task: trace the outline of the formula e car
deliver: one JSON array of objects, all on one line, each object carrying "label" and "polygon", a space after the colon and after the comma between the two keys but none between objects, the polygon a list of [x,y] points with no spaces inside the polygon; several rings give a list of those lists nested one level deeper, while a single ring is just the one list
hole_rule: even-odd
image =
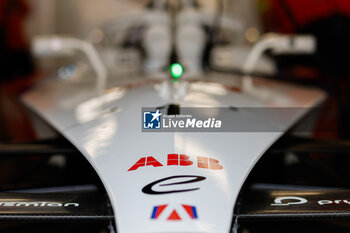
[{"label": "formula e car", "polygon": [[[300,127],[321,105],[328,96],[325,92],[317,88],[287,83],[272,79],[247,75],[256,59],[256,49],[244,67],[245,75],[233,75],[209,71],[197,73],[198,63],[184,62],[191,72],[182,74],[182,66],[177,63],[171,66],[171,72],[151,72],[141,75],[122,75],[116,78],[106,74],[105,63],[93,46],[85,41],[61,36],[39,37],[34,47],[39,54],[68,54],[75,50],[80,50],[86,53],[96,73],[78,81],[53,77],[43,80],[22,96],[23,103],[39,118],[42,124],[56,132],[56,138],[28,143],[0,145],[0,151],[3,167],[12,178],[12,184],[2,184],[0,195],[0,229],[5,232],[117,232],[122,233],[255,232],[349,232],[350,210],[348,161],[349,145],[348,141],[329,141],[297,136],[295,132],[306,133],[305,126]],[[265,39],[258,49],[266,46],[274,48],[276,40],[280,51],[298,49],[298,43],[289,43],[291,38],[282,36]],[[147,33],[164,33],[161,26],[157,25]],[[153,71],[163,65],[154,61],[147,64]]]}]

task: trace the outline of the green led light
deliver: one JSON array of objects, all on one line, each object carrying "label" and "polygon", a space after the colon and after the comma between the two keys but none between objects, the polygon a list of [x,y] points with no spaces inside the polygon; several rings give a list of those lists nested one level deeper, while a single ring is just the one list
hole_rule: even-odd
[{"label": "green led light", "polygon": [[171,74],[172,77],[176,79],[180,78],[181,77],[183,73],[183,69],[182,65],[178,63],[173,63],[175,64],[172,64],[170,68]]}]

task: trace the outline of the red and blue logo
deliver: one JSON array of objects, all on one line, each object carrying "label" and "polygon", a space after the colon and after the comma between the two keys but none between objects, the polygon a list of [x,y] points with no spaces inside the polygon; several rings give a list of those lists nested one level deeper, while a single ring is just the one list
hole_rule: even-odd
[{"label": "red and blue logo", "polygon": [[153,209],[153,210],[152,214],[151,219],[157,219],[167,206],[168,205],[161,205],[159,206],[155,206]]},{"label": "red and blue logo", "polygon": [[[197,211],[195,206],[188,205],[184,205],[182,204],[183,209],[184,209],[191,219],[198,219],[198,216]],[[151,219],[158,219],[159,217],[167,207],[169,205],[160,205],[154,207],[152,212]],[[181,216],[179,215],[177,210],[175,209],[173,209],[167,219],[168,220],[173,221],[177,221],[182,220]]]},{"label": "red and blue logo", "polygon": [[197,219],[198,217],[196,209],[196,207],[188,205],[182,205],[185,210],[189,215],[192,219]]}]

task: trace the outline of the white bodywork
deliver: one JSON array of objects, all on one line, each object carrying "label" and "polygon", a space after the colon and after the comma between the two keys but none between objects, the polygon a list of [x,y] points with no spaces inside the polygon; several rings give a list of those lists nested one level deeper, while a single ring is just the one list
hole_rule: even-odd
[{"label": "white bodywork", "polygon": [[[77,147],[93,166],[103,182],[113,206],[118,233],[183,232],[208,232],[227,233],[231,231],[235,202],[244,181],[255,164],[268,148],[281,136],[284,132],[244,132],[200,133],[149,133],[141,132],[141,108],[162,106],[173,103],[180,104],[181,107],[231,107],[303,107],[290,118],[285,129],[291,126],[307,112],[307,108],[320,104],[326,95],[318,89],[309,89],[258,78],[253,79],[256,90],[240,90],[241,77],[230,77],[209,73],[205,79],[174,84],[160,81],[153,81],[145,77],[107,90],[102,96],[96,96],[93,83],[77,84],[65,83],[52,79],[45,81],[23,96],[26,105],[47,121]],[[207,177],[203,181],[171,188],[171,189],[200,188],[194,191],[155,195],[144,194],[141,190],[145,185],[160,179],[178,175],[193,175]],[[167,166],[167,154],[186,154],[194,163],[190,166]],[[197,156],[208,157],[218,160],[223,169],[215,170],[197,167]],[[152,156],[164,166],[158,167],[144,166],[132,171],[128,171],[140,158]],[[192,219],[182,206],[182,204],[196,207],[198,218]],[[156,220],[151,218],[154,206],[168,205]],[[167,220],[173,209],[177,212],[182,220]],[[270,124],[275,122],[270,119],[258,119]],[[161,190],[165,188],[159,186],[154,189]]]}]

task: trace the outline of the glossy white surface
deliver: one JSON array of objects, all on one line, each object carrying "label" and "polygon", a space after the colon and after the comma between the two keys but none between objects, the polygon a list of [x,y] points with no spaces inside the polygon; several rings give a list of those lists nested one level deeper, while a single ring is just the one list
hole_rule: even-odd
[{"label": "glossy white surface", "polygon": [[[320,103],[325,97],[323,92],[313,89],[305,89],[261,79],[255,79],[259,90],[253,93],[232,91],[240,88],[240,77],[224,77],[213,75],[200,82],[190,82],[177,85],[151,82],[146,79],[134,86],[122,86],[111,89],[102,96],[94,96],[93,87],[88,85],[73,86],[69,84],[59,84],[52,80],[48,80],[23,96],[25,103],[33,110],[49,122],[75,145],[90,162],[99,175],[106,188],[114,209],[118,233],[151,232],[230,232],[235,201],[243,183],[253,166],[261,156],[283,133],[279,132],[223,133],[141,133],[141,108],[161,106],[176,102],[182,107],[200,107],[204,106],[225,107],[310,107]],[[141,190],[145,185],[160,179],[176,175],[197,175],[207,177],[204,181],[192,184],[186,184],[180,188],[199,187],[196,191],[157,195],[144,194]],[[167,166],[167,154],[186,154],[195,163],[190,166]],[[223,166],[223,170],[212,170],[196,167],[197,156],[208,157],[219,160],[219,164]],[[152,156],[165,166],[158,167],[146,166],[127,172],[140,158]],[[199,219],[191,219],[180,204],[195,206]],[[168,204],[167,208],[160,214],[158,219],[151,219],[153,207]],[[308,110],[303,108],[290,117],[286,126],[289,127]],[[167,219],[174,208],[183,220],[173,221]],[[279,121],[278,115],[264,120],[270,122]]]}]

